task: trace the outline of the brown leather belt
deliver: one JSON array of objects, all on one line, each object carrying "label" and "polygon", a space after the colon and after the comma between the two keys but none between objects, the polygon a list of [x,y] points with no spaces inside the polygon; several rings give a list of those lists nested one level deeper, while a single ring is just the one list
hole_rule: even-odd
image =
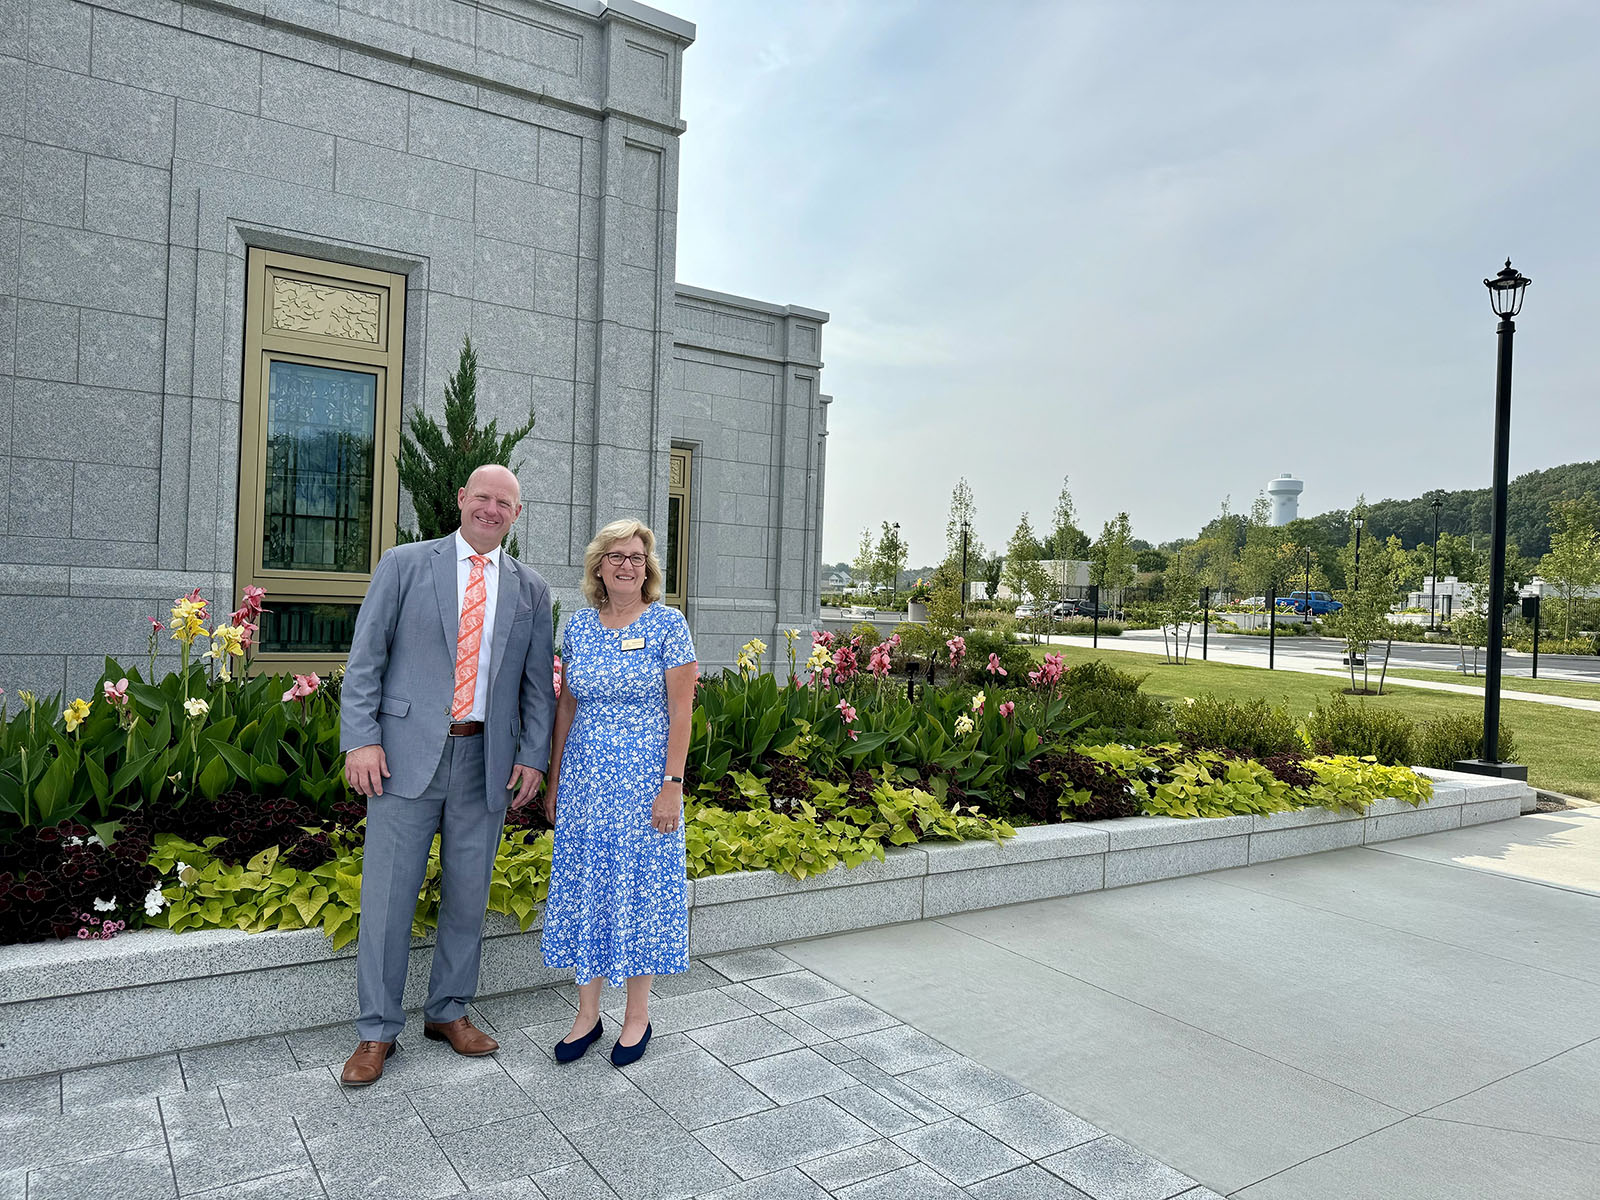
[{"label": "brown leather belt", "polygon": [[465,721],[461,722],[453,722],[449,727],[448,734],[452,737],[467,737],[481,735],[484,729],[484,723],[480,721]]}]

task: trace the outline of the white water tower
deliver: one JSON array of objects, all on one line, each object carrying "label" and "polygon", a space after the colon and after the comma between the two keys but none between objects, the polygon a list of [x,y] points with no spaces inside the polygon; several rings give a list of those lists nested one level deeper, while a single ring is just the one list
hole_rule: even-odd
[{"label": "white water tower", "polygon": [[1267,484],[1266,490],[1272,505],[1271,522],[1273,526],[1283,526],[1297,519],[1298,498],[1304,487],[1304,482],[1285,473]]}]

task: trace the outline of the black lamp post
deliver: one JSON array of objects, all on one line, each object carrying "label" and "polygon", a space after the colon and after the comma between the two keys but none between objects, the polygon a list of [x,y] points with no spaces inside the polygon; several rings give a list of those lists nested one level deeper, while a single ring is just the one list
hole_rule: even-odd
[{"label": "black lamp post", "polygon": [[1308,548],[1306,552],[1305,597],[1305,624],[1309,630],[1312,623],[1312,606],[1311,581],[1312,551]]},{"label": "black lamp post", "polygon": [[1430,502],[1434,519],[1432,570],[1430,590],[1430,631],[1436,631],[1436,614],[1439,524],[1443,501],[1437,494]]},{"label": "black lamp post", "polygon": [[890,582],[890,605],[897,605],[898,582],[900,573],[900,563],[903,549],[903,545],[900,538],[900,524],[896,521],[891,524],[894,536],[892,548],[893,554],[892,574]]},{"label": "black lamp post", "polygon": [[964,628],[965,622],[965,614],[968,592],[968,553],[970,530],[970,522],[964,517],[961,524],[962,546],[961,619]]},{"label": "black lamp post", "polygon": [[1353,522],[1355,533],[1354,558],[1354,570],[1353,591],[1359,591],[1360,550],[1362,532],[1364,525],[1364,519],[1358,515]]},{"label": "black lamp post", "polygon": [[1493,500],[1491,530],[1487,664],[1485,688],[1482,758],[1456,763],[1458,769],[1526,781],[1528,768],[1498,761],[1498,730],[1500,713],[1503,641],[1510,404],[1515,323],[1529,279],[1513,269],[1508,258],[1504,269],[1484,283],[1490,292],[1493,310],[1500,319],[1497,329],[1498,348],[1493,469]]}]

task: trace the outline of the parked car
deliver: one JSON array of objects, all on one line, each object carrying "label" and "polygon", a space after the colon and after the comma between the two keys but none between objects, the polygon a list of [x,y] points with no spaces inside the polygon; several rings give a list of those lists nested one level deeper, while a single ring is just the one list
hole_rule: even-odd
[{"label": "parked car", "polygon": [[1111,610],[1103,604],[1099,605],[1097,611],[1095,603],[1090,598],[1081,598],[1068,602],[1072,607],[1070,616],[1093,618],[1097,615],[1103,619],[1111,616]]},{"label": "parked car", "polygon": [[1277,603],[1278,608],[1304,614],[1309,603],[1310,612],[1314,615],[1324,615],[1341,611],[1342,603],[1333,599],[1329,593],[1320,591],[1295,591],[1284,597],[1279,597]]},{"label": "parked car", "polygon": [[1037,614],[1035,607],[1031,604],[1026,603],[1018,606],[1013,615],[1019,620],[1026,620],[1033,619]]},{"label": "parked car", "polygon": [[1075,602],[1069,600],[1056,603],[1050,608],[1051,616],[1056,619],[1063,619],[1072,617],[1076,615]]}]

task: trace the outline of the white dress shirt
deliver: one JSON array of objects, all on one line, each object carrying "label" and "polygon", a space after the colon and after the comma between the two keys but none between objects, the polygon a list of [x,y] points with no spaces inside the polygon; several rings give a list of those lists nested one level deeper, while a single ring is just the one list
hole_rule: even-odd
[{"label": "white dress shirt", "polygon": [[[489,680],[492,635],[494,630],[501,548],[497,546],[484,556],[488,561],[483,569],[486,590],[483,633],[480,643],[477,674],[471,710],[461,720],[480,721],[485,720]],[[458,630],[460,616],[465,607],[467,589],[472,567],[471,558],[479,553],[466,542],[459,530],[455,533],[457,568]]]}]

